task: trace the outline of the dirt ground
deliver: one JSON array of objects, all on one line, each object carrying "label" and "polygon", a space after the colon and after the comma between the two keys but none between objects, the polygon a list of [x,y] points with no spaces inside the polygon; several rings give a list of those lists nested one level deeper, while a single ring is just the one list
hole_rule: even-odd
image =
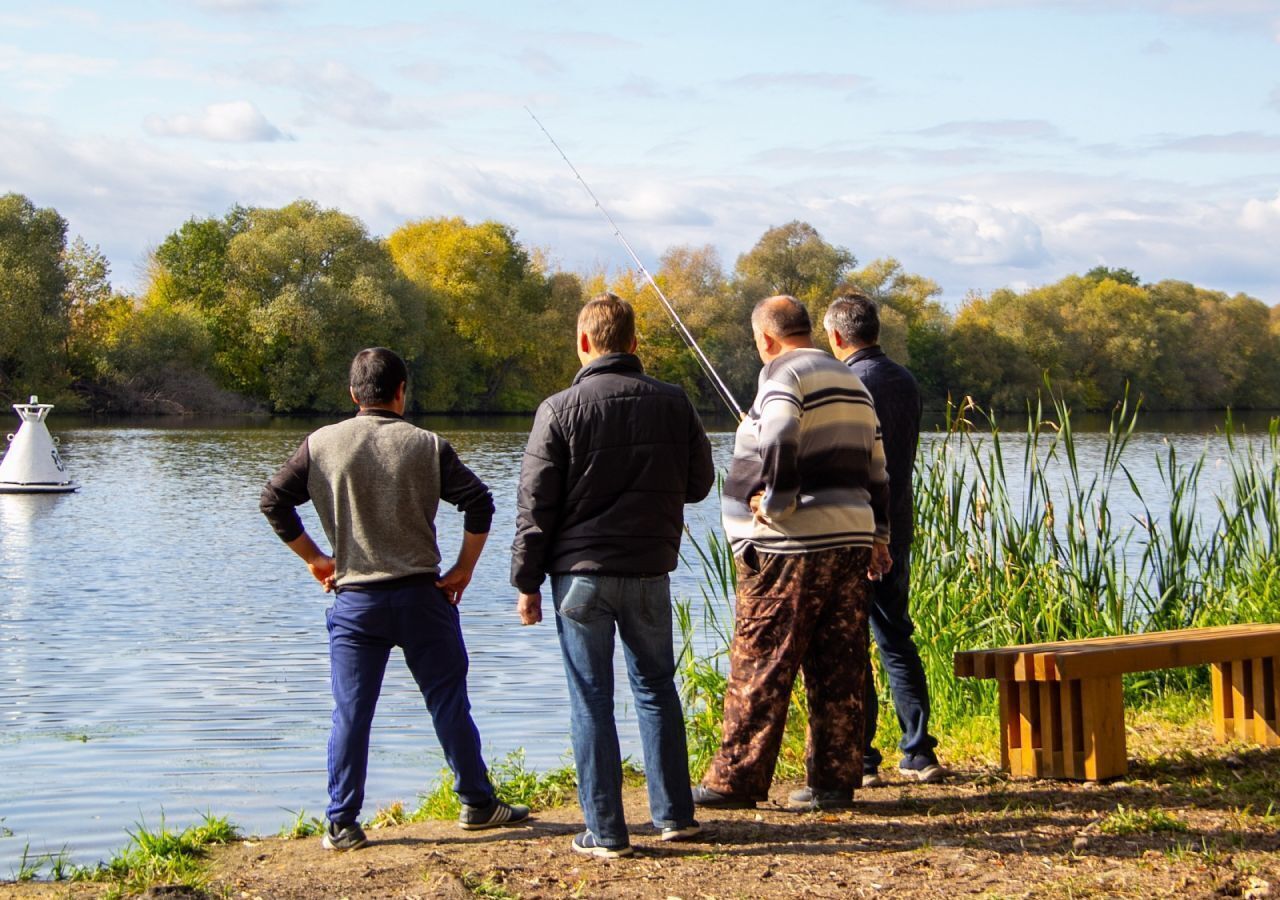
[{"label": "dirt ground", "polygon": [[[323,851],[318,838],[246,840],[214,851],[209,896],[241,900],[285,898],[577,897],[600,898],[931,897],[1280,897],[1280,750],[1213,747],[1203,725],[1130,734],[1131,771],[1126,779],[1102,785],[1008,780],[990,766],[961,767],[950,782],[932,787],[900,782],[859,792],[854,811],[794,814],[776,806],[795,785],[775,785],[771,803],[752,811],[703,812],[704,835],[687,843],[661,843],[648,820],[643,788],[628,790],[626,806],[637,853],[632,859],[602,861],[572,853],[569,842],[582,825],[576,806],[541,811],[529,825],[489,832],[463,832],[450,822],[421,823],[371,831],[369,847],[344,854]],[[105,889],[88,885],[0,885],[0,898],[95,896]],[[1125,819],[1125,810],[1167,812],[1162,818]],[[185,890],[153,890],[150,896],[191,897]]]}]

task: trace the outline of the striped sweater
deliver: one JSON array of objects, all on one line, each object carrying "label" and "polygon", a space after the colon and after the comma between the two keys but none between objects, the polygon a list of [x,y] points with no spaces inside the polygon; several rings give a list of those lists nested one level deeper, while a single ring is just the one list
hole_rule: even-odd
[{"label": "striped sweater", "polygon": [[[723,490],[723,517],[725,529],[736,555],[750,545],[769,553],[804,553],[844,546],[864,547],[889,541],[888,508],[889,492],[880,430],[872,399],[860,380],[849,368],[820,349],[807,348],[788,351],[762,368],[756,400],[736,432],[734,455]],[[748,503],[753,495],[763,492],[760,509],[768,521],[753,516]]]}]

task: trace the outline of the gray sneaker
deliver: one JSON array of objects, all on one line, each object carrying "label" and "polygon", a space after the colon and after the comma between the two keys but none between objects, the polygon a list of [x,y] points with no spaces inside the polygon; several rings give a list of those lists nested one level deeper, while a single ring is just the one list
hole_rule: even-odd
[{"label": "gray sneaker", "polygon": [[853,807],[853,792],[849,790],[825,790],[806,787],[793,792],[789,795],[787,808],[793,811],[808,811],[842,809],[848,809]]},{"label": "gray sneaker", "polygon": [[618,847],[609,847],[601,844],[593,833],[588,830],[575,836],[571,845],[574,852],[603,859],[613,859],[634,856],[634,849],[629,845]]},{"label": "gray sneaker", "polygon": [[942,766],[934,760],[923,759],[925,760],[904,760],[899,767],[899,772],[904,778],[926,784],[934,784],[942,782],[951,775],[950,771]]},{"label": "gray sneaker", "polygon": [[515,804],[508,804],[495,797],[488,806],[472,806],[462,804],[459,816],[459,825],[464,830],[479,830],[520,823],[528,819],[530,812],[527,806]]},{"label": "gray sneaker", "polygon": [[880,772],[878,768],[877,769],[869,770],[863,772],[861,784],[861,788],[875,788],[887,786],[887,782]]},{"label": "gray sneaker", "polygon": [[340,826],[333,822],[329,822],[322,838],[322,845],[324,849],[334,851],[347,851],[357,849],[367,844],[367,838],[359,823],[352,823]]},{"label": "gray sneaker", "polygon": [[702,833],[702,826],[695,820],[684,826],[666,826],[662,828],[660,838],[663,842],[681,841],[688,840]]}]

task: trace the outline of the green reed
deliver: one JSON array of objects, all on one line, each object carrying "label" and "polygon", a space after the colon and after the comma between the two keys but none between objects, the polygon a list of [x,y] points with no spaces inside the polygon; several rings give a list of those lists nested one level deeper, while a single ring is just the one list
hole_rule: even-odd
[{"label": "green reed", "polygon": [[[1144,488],[1134,473],[1133,437],[1141,407],[1126,398],[1115,407],[1101,449],[1083,458],[1067,404],[1049,392],[1049,401],[1028,406],[1024,427],[1010,433],[970,400],[948,407],[943,433],[922,443],[914,476],[915,518],[911,587],[916,637],[930,685],[934,722],[938,729],[968,731],[974,718],[996,715],[992,682],[953,677],[953,653],[964,649],[1234,623],[1280,621],[1280,419],[1271,420],[1265,440],[1249,439],[1228,413],[1224,424],[1225,450],[1217,460],[1206,449],[1184,460],[1170,442],[1154,460],[1157,486]],[[690,604],[678,604],[677,619],[684,638],[680,661],[688,718],[691,770],[699,775],[718,744],[728,644],[732,630],[733,561],[721,535],[713,533],[702,542],[687,542],[704,574],[702,646]],[[1129,678],[1126,688],[1138,696],[1154,690],[1204,690],[1204,673],[1177,671]],[[805,721],[802,690],[796,692],[779,772],[783,774],[800,763]],[[1225,467],[1230,479],[1207,505],[1207,467]],[[882,726],[893,732],[892,704],[882,705]]]}]

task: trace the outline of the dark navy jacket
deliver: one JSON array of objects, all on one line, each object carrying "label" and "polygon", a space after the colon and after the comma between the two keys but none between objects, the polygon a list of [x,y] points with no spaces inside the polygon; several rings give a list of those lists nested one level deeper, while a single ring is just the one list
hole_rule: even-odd
[{"label": "dark navy jacket", "polygon": [[887,471],[889,475],[891,548],[904,549],[910,546],[913,538],[913,508],[912,475],[917,450],[922,412],[922,400],[916,380],[906,368],[888,358],[878,344],[857,351],[845,361],[871,393],[881,428]]},{"label": "dark navy jacket", "polygon": [[517,500],[516,537],[512,548],[511,582],[520,592],[536,592],[546,574],[565,573],[634,576],[667,574],[676,567],[683,524],[683,505],[706,497],[715,479],[709,439],[684,390],[646,375],[637,356],[619,353],[601,356],[580,369],[571,386],[539,405],[522,463]]}]

